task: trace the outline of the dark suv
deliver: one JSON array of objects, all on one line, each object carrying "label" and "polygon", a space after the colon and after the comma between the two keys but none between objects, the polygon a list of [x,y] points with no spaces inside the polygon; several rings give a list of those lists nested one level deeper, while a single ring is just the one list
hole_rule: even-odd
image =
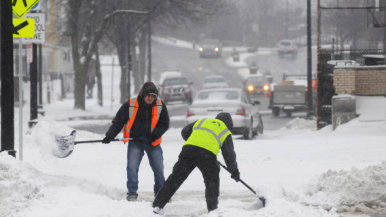
[{"label": "dark suv", "polygon": [[164,103],[167,103],[173,101],[184,101],[190,104],[192,103],[192,90],[191,88],[192,82],[188,82],[187,78],[181,75],[171,75],[173,76],[168,76],[161,80],[160,84],[160,96]]}]

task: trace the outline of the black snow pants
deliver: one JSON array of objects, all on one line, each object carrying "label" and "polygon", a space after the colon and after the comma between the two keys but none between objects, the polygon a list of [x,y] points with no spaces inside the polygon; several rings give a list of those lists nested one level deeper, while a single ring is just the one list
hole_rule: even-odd
[{"label": "black snow pants", "polygon": [[196,146],[190,145],[185,145],[182,149],[178,160],[174,166],[172,173],[167,179],[164,185],[157,194],[153,203],[153,207],[163,208],[170,199],[186,179],[196,166],[200,170],[203,176],[206,189],[205,190],[205,194],[208,212],[209,211],[216,209],[218,204],[219,188],[219,173],[220,169],[218,164],[216,155],[209,151],[205,149]]}]

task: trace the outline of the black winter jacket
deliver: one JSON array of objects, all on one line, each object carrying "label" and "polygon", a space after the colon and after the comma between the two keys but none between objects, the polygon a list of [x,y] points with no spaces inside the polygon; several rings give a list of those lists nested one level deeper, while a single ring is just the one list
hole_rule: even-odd
[{"label": "black winter jacket", "polygon": [[[238,168],[236,160],[236,154],[234,150],[233,139],[232,141],[232,136],[228,136],[225,140],[221,148],[221,151],[228,169],[232,172],[233,172],[239,169]],[[195,122],[185,126],[182,130],[181,133],[182,136],[185,141],[189,138],[193,130],[193,129]],[[205,149],[207,151],[214,155],[213,153]],[[194,146],[197,147],[199,146]]]},{"label": "black winter jacket", "polygon": [[[167,109],[164,103],[162,101],[162,110],[160,115],[159,120],[152,134],[151,131],[152,107],[156,102],[156,100],[150,105],[145,103],[142,97],[138,97],[138,102],[139,106],[137,114],[131,129],[130,136],[132,138],[138,138],[145,137],[151,141],[153,141],[159,138],[166,132],[169,127],[169,117]],[[127,122],[129,118],[129,100],[121,106],[116,115],[112,121],[112,124],[109,129],[106,133],[106,137],[107,137],[113,140],[116,136],[122,129]]]}]

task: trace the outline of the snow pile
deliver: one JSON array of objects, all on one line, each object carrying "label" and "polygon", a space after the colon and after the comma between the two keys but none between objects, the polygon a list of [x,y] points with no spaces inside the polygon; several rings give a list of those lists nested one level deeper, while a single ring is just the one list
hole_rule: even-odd
[{"label": "snow pile", "polygon": [[302,202],[307,205],[318,206],[322,207],[327,210],[335,209],[338,212],[345,212],[356,213],[360,212],[365,213],[384,213],[386,210],[386,162],[382,162],[380,165],[370,166],[360,170],[355,168],[348,171],[341,170],[337,171],[330,170],[320,176],[319,180],[307,190],[306,195]]},{"label": "snow pile", "polygon": [[292,130],[307,130],[311,129],[312,130],[316,130],[316,121],[314,120],[308,120],[300,118],[296,118],[290,121],[285,124],[285,129]]},{"label": "snow pile", "polygon": [[17,213],[29,207],[34,201],[36,199],[43,197],[41,190],[41,188],[45,183],[42,182],[42,180],[38,180],[41,175],[38,171],[30,166],[23,163],[8,155],[4,151],[0,155],[0,217],[6,217],[17,216]]}]

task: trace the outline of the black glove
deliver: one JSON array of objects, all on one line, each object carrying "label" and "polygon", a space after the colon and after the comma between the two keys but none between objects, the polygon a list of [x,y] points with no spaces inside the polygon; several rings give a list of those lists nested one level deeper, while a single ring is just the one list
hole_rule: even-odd
[{"label": "black glove", "polygon": [[231,178],[235,180],[236,182],[240,181],[240,174],[238,169],[237,169],[231,173]]},{"label": "black glove", "polygon": [[103,138],[102,143],[106,144],[110,143],[110,142],[112,139],[106,136],[106,137]]}]

